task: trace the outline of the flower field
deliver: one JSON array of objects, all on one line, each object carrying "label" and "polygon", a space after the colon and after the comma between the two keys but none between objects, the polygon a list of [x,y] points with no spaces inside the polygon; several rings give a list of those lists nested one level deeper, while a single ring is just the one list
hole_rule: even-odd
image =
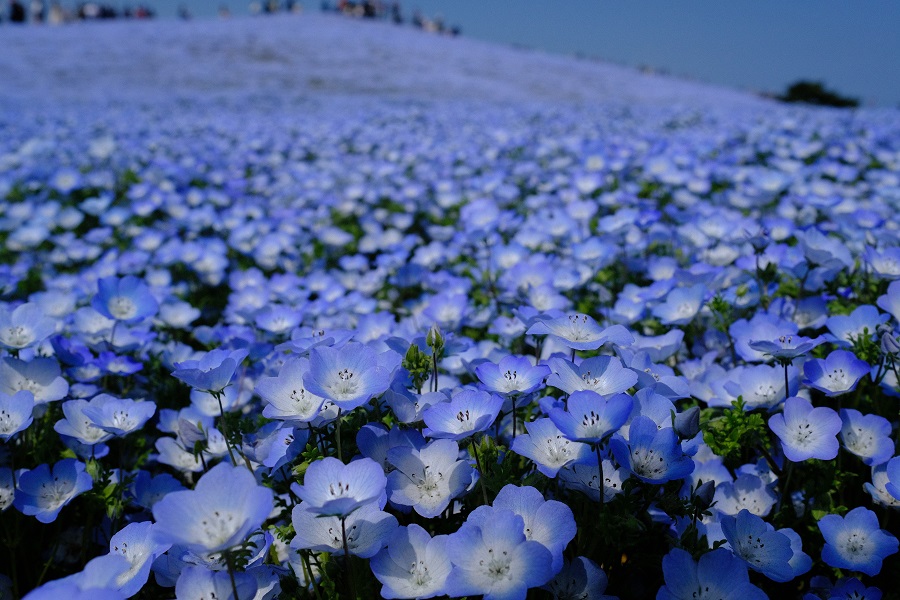
[{"label": "flower field", "polygon": [[429,598],[888,598],[900,590],[900,457],[897,450],[900,365],[900,111],[790,108],[724,92],[701,103],[663,101],[685,84],[647,80],[649,101],[535,102],[505,98],[416,98],[236,94],[209,101],[204,90],[109,102],[21,97],[0,98],[0,587],[2,598]]}]

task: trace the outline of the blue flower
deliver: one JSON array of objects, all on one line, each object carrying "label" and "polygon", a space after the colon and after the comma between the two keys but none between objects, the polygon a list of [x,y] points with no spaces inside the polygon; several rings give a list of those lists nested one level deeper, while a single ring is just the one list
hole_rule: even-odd
[{"label": "blue flower", "polygon": [[550,358],[549,363],[552,373],[547,380],[547,385],[555,387],[569,394],[581,390],[589,390],[605,396],[624,392],[633,386],[638,382],[638,375],[630,369],[625,368],[620,359],[614,356],[603,355],[585,359],[577,366],[569,360],[557,357]]},{"label": "blue flower", "polygon": [[545,365],[533,365],[529,358],[512,355],[508,355],[500,360],[497,364],[490,362],[481,363],[475,370],[476,375],[484,385],[487,390],[506,396],[527,394],[534,391],[543,384],[544,380],[550,373],[549,367]]},{"label": "blue flower", "polygon": [[380,395],[389,388],[394,370],[400,363],[400,356],[391,350],[378,354],[368,345],[350,342],[338,349],[326,346],[315,347],[310,352],[309,369],[303,378],[307,392],[334,402],[339,409],[348,411],[367,403],[374,396]]},{"label": "blue flower", "polygon": [[764,600],[768,598],[763,591],[750,583],[746,565],[725,548],[716,549],[701,556],[698,562],[694,561],[689,553],[679,548],[674,548],[661,560],[666,584],[657,593],[656,600],[697,600],[703,598],[726,600]]},{"label": "blue flower", "polygon": [[613,596],[604,595],[608,582],[608,578],[602,569],[594,562],[583,556],[579,556],[570,562],[565,562],[563,567],[560,571],[544,588],[553,594],[555,600],[616,600]]},{"label": "blue flower", "polygon": [[839,413],[842,421],[840,436],[846,450],[860,457],[866,465],[873,466],[889,461],[893,454],[894,448],[894,443],[890,436],[892,431],[891,423],[885,418],[875,414],[863,415],[860,411],[853,409],[841,409]]},{"label": "blue flower", "polygon": [[120,555],[128,560],[129,566],[128,570],[118,575],[115,581],[116,586],[127,598],[137,594],[148,581],[151,567],[154,560],[169,549],[171,544],[155,540],[152,533],[153,525],[150,521],[129,523],[112,537],[109,544],[110,552]]},{"label": "blue flower", "polygon": [[[246,572],[233,572],[235,588],[232,587],[231,576],[227,571],[211,571],[199,566],[187,566],[181,573],[175,586],[176,597],[186,599],[215,598],[219,600],[243,600],[256,597],[257,589],[257,583],[254,577]],[[236,587],[237,596],[233,593]]]},{"label": "blue flower", "polygon": [[55,464],[51,472],[49,465],[43,464],[18,476],[18,488],[13,502],[15,507],[26,515],[32,515],[43,524],[53,522],[62,508],[78,495],[91,489],[93,484],[92,478],[86,471],[86,464],[72,459],[63,459]]},{"label": "blue flower", "polygon": [[880,529],[877,516],[874,512],[864,507],[856,507],[843,517],[835,514],[824,515],[817,523],[826,543],[822,551],[822,560],[830,566],[864,573],[870,576],[875,576],[881,571],[883,558],[898,552],[898,541],[896,537],[884,530]]},{"label": "blue flower", "polygon": [[310,464],[304,476],[304,484],[292,486],[293,491],[304,501],[306,510],[324,516],[345,517],[364,505],[378,501],[384,497],[387,481],[381,466],[373,460],[365,458],[345,464],[333,457],[326,457]]},{"label": "blue flower", "polygon": [[11,395],[0,392],[0,439],[7,441],[15,434],[28,428],[33,421],[33,412],[35,404],[33,393],[26,390],[21,390]]},{"label": "blue flower", "polygon": [[144,319],[155,315],[158,310],[158,304],[146,283],[136,277],[129,275],[120,279],[113,277],[102,278],[98,282],[99,291],[92,299],[91,306],[99,313],[105,317],[128,324],[136,323]]},{"label": "blue flower", "polygon": [[541,586],[548,582],[554,574],[551,567],[552,559],[550,551],[540,543],[525,539],[523,518],[509,510],[484,507],[489,513],[481,517],[479,525],[466,521],[455,534],[451,535],[446,549],[454,566],[446,582],[444,593],[452,597],[468,596],[482,594],[485,600],[525,600],[529,588]]},{"label": "blue flower", "polygon": [[592,317],[582,314],[571,314],[566,316],[554,318],[542,318],[525,332],[529,335],[549,335],[565,346],[577,350],[595,350],[608,343],[625,346],[629,345],[635,340],[626,328],[620,325],[614,325],[604,329]]},{"label": "blue flower", "polygon": [[377,554],[387,543],[398,524],[397,519],[392,515],[381,510],[375,502],[367,504],[342,519],[336,516],[325,516],[307,509],[307,502],[302,502],[292,509],[292,521],[296,534],[290,545],[293,549],[308,549],[318,552],[328,552],[338,556],[344,555],[343,536],[346,532],[347,547],[350,554],[364,558],[370,558]]},{"label": "blue flower", "polygon": [[627,421],[631,413],[634,402],[633,398],[625,394],[617,394],[606,399],[591,391],[576,391],[569,396],[566,410],[555,407],[549,411],[549,417],[562,433],[571,440],[597,443],[616,431]]},{"label": "blue flower", "polygon": [[154,528],[155,540],[180,545],[194,552],[203,553],[217,552],[231,548],[245,541],[251,532],[260,527],[273,509],[273,494],[271,489],[258,485],[252,473],[244,467],[234,467],[226,463],[219,463],[202,476],[193,490],[171,492],[153,505],[152,511],[156,524]]},{"label": "blue flower", "polygon": [[458,459],[459,448],[456,442],[444,439],[437,439],[419,449],[403,445],[392,448],[387,452],[387,460],[397,469],[388,474],[388,489],[391,502],[403,506],[411,506],[420,515],[427,518],[436,517],[446,509],[452,499],[462,493],[471,482],[473,469],[469,463]]},{"label": "blue flower", "polygon": [[374,575],[383,585],[381,592],[382,598],[429,598],[443,594],[444,584],[452,569],[452,565],[447,550],[448,535],[438,535],[433,538],[419,525],[411,524],[407,527],[397,527],[387,542],[387,546],[370,559],[370,566]]},{"label": "blue flower", "polygon": [[868,363],[857,358],[852,352],[845,350],[838,350],[831,353],[824,359],[810,359],[804,363],[805,384],[826,394],[826,396],[833,397],[853,391],[861,378],[868,375],[871,369]]},{"label": "blue flower", "polygon": [[878,587],[866,587],[862,582],[855,578],[848,578],[837,581],[835,585],[829,592],[829,600],[881,600],[883,593]]},{"label": "blue flower", "polygon": [[156,410],[156,404],[151,401],[137,401],[127,398],[121,399],[105,394],[98,394],[81,411],[84,416],[91,420],[92,424],[102,430],[117,436],[124,436],[141,428],[152,417]]},{"label": "blue flower", "polygon": [[0,306],[0,346],[14,350],[18,350],[31,347],[40,343],[56,331],[56,321],[45,314],[38,304],[32,303],[24,303],[10,311],[5,306]]},{"label": "blue flower", "polygon": [[[492,503],[493,509],[508,509],[523,519],[525,539],[540,543],[550,551],[553,558],[551,568],[554,575],[563,567],[563,552],[578,530],[572,510],[564,503],[554,500],[545,500],[543,494],[533,487],[508,484],[501,489]],[[466,520],[477,525],[481,523],[481,517],[489,518],[494,512],[484,510],[486,507],[477,507]]]},{"label": "blue flower", "polygon": [[640,480],[649,483],[661,483],[686,477],[694,470],[694,464],[690,457],[684,455],[676,433],[672,428],[659,429],[653,420],[645,416],[639,416],[630,423],[628,441],[617,435],[612,438],[610,446],[615,458],[622,466],[626,466]]},{"label": "blue flower", "polygon": [[830,339],[841,346],[849,348],[857,338],[866,335],[871,338],[875,336],[878,326],[886,322],[891,317],[886,314],[881,314],[875,306],[869,305],[861,305],[854,309],[850,315],[836,315],[827,319],[825,324],[831,333]]},{"label": "blue flower", "polygon": [[464,388],[453,394],[449,402],[441,402],[433,405],[424,412],[422,416],[424,421],[428,428],[425,432],[426,436],[437,438],[445,438],[458,441],[474,434],[485,430],[493,424],[503,405],[503,399],[498,395],[479,390]]},{"label": "blue flower", "polygon": [[735,555],[745,561],[749,567],[778,582],[785,582],[794,578],[794,573],[789,562],[793,555],[790,539],[785,535],[776,531],[759,517],[744,509],[735,516],[723,515],[720,520],[723,532]]},{"label": "blue flower", "polygon": [[807,399],[792,396],[785,401],[784,412],[772,416],[768,422],[770,429],[780,438],[786,459],[796,462],[801,462],[811,458],[830,460],[836,457],[839,449],[839,444],[836,437],[842,426],[840,416],[832,409],[825,407],[814,407]]},{"label": "blue flower", "polygon": [[822,337],[812,339],[799,335],[792,334],[782,335],[775,339],[771,340],[750,340],[749,347],[754,350],[763,352],[764,354],[772,357],[779,363],[789,363],[794,359],[804,355],[825,341]]},{"label": "blue flower", "polygon": [[520,455],[529,458],[536,464],[538,471],[550,478],[556,477],[558,470],[574,462],[582,462],[593,459],[593,453],[587,444],[570,440],[563,434],[549,418],[545,418],[525,423],[527,434],[516,437],[512,443],[511,450]]},{"label": "blue flower", "polygon": [[272,419],[278,419],[294,423],[308,423],[318,416],[325,399],[306,390],[303,378],[309,369],[309,359],[294,356],[285,361],[280,370],[277,377],[261,377],[256,384],[255,391],[267,403],[263,410],[263,416]]},{"label": "blue flower", "polygon": [[703,285],[695,285],[690,287],[675,288],[668,293],[666,301],[654,307],[651,313],[665,325],[688,325],[702,308],[707,291],[707,287]]},{"label": "blue flower", "polygon": [[770,487],[766,485],[759,476],[745,473],[740,475],[734,482],[725,481],[717,484],[714,496],[715,509],[723,514],[732,515],[738,514],[742,509],[746,509],[753,514],[760,516],[766,516],[774,506],[777,501],[777,497]]},{"label": "blue flower", "polygon": [[228,350],[219,348],[208,352],[198,360],[191,360],[175,363],[175,370],[171,375],[197,390],[213,393],[221,392],[230,382],[239,364],[246,358],[249,353],[247,349]]}]

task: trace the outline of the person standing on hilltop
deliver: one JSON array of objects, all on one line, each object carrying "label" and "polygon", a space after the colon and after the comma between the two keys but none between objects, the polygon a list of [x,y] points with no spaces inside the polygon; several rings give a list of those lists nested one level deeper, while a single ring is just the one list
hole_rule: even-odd
[{"label": "person standing on hilltop", "polygon": [[10,0],[9,19],[11,23],[24,23],[26,19],[26,14],[24,6],[17,0]]}]

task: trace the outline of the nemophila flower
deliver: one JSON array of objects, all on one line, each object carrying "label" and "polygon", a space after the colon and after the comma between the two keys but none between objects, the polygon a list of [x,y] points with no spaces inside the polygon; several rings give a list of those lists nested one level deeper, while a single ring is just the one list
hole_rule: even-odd
[{"label": "nemophila flower", "polygon": [[35,404],[34,397],[30,391],[21,390],[13,394],[0,393],[0,439],[7,441],[15,434],[28,428],[33,421],[33,412]]},{"label": "nemophila flower", "polygon": [[36,404],[42,404],[64,398],[69,390],[69,384],[61,375],[61,370],[58,362],[52,358],[34,358],[28,362],[10,357],[1,357],[0,362],[0,392],[12,395],[21,390],[26,390],[32,392]]},{"label": "nemophila flower", "polygon": [[324,516],[345,517],[364,505],[377,502],[384,497],[387,481],[381,466],[373,460],[365,458],[345,464],[333,457],[326,457],[311,463],[304,476],[304,484],[292,486],[293,492],[305,502],[305,510]]},{"label": "nemophila flower", "polygon": [[370,560],[370,566],[374,575],[383,586],[380,593],[382,598],[429,598],[443,594],[444,584],[452,568],[447,549],[448,535],[438,535],[433,538],[419,525],[411,524],[406,527],[399,527],[394,530],[385,547]]},{"label": "nemophila flower", "polygon": [[781,440],[785,457],[794,462],[801,462],[811,458],[830,460],[836,457],[839,449],[839,444],[836,437],[842,427],[841,417],[832,409],[827,407],[813,407],[809,400],[798,397],[791,397],[784,402],[784,412],[772,416],[768,421],[769,427]]},{"label": "nemophila flower", "polygon": [[138,593],[148,580],[152,564],[155,559],[169,549],[171,544],[158,542],[153,538],[152,531],[153,525],[150,521],[130,523],[111,537],[109,545],[110,553],[116,553],[128,560],[129,569],[116,577],[115,585],[126,597],[130,597]]},{"label": "nemophila flower", "polygon": [[139,361],[132,358],[126,355],[117,355],[112,352],[106,351],[100,353],[95,362],[96,366],[104,373],[119,376],[125,376],[134,374],[143,369],[143,364]]},{"label": "nemophila flower", "polygon": [[826,396],[833,397],[853,391],[861,378],[870,374],[871,369],[868,363],[857,358],[852,352],[845,350],[838,350],[831,353],[824,359],[811,359],[806,361],[803,366],[805,375],[804,384],[823,392]]},{"label": "nemophila flower", "polygon": [[406,424],[421,421],[424,411],[436,404],[448,401],[447,396],[442,392],[428,392],[419,394],[408,390],[398,383],[384,393],[382,400],[389,406],[400,423]]},{"label": "nemophila flower", "polygon": [[307,423],[315,419],[326,399],[306,391],[303,378],[309,369],[309,359],[299,357],[287,359],[280,369],[277,377],[262,377],[257,381],[255,392],[267,403],[263,410],[263,416],[272,419],[277,419],[297,423]]},{"label": "nemophila flower", "polygon": [[332,401],[342,410],[348,411],[367,403],[373,397],[381,394],[389,388],[394,370],[399,366],[401,358],[397,353],[389,350],[379,354],[368,345],[350,342],[338,349],[326,346],[317,346],[310,351],[309,368],[303,378],[307,392]]},{"label": "nemophila flower", "polygon": [[78,495],[91,489],[94,481],[86,471],[86,465],[74,459],[63,459],[55,464],[51,470],[50,465],[44,464],[18,475],[18,486],[13,503],[16,508],[26,515],[32,515],[42,523],[49,523],[54,521],[62,508]]},{"label": "nemophila flower", "polygon": [[799,330],[797,324],[768,313],[757,313],[750,320],[740,319],[734,322],[729,328],[729,333],[734,343],[735,350],[740,357],[749,362],[765,362],[768,357],[767,352],[751,347],[751,341],[778,339],[782,336],[796,335]]},{"label": "nemophila flower", "polygon": [[784,367],[776,365],[754,365],[735,369],[729,374],[729,380],[723,383],[724,389],[734,397],[742,397],[744,404],[744,410],[748,411],[759,408],[774,409],[789,395],[795,394],[799,387],[799,378],[797,369],[791,366],[787,367],[789,389],[786,394],[785,386]]},{"label": "nemophila flower", "polygon": [[683,454],[676,432],[671,428],[659,429],[653,420],[645,416],[639,416],[630,423],[627,442],[619,436],[614,436],[609,445],[618,463],[626,467],[639,479],[648,483],[661,483],[686,477],[693,471],[694,465],[690,457]]},{"label": "nemophila flower", "polygon": [[864,573],[870,576],[875,576],[881,571],[883,559],[898,552],[898,541],[896,537],[884,530],[880,529],[877,515],[872,511],[863,507],[856,507],[843,517],[835,514],[829,514],[819,519],[818,524],[826,543],[822,551],[822,560],[830,566]]},{"label": "nemophila flower", "polygon": [[446,582],[444,592],[451,597],[469,596],[481,594],[485,600],[504,599],[525,599],[529,588],[541,586],[548,582],[554,574],[551,565],[552,559],[550,551],[538,542],[526,540],[523,519],[509,510],[485,507],[488,512],[477,525],[467,521],[449,539],[447,549],[454,566]]},{"label": "nemophila flower", "polygon": [[92,298],[91,306],[99,313],[107,318],[129,324],[136,323],[146,318],[154,316],[158,310],[158,304],[149,287],[144,281],[133,276],[129,275],[120,279],[115,277],[102,278],[98,282],[99,292]]},{"label": "nemophila flower", "polygon": [[118,575],[127,570],[129,562],[117,554],[107,554],[93,559],[87,563],[82,571],[61,579],[49,582],[29,592],[22,600],[56,600],[63,597],[69,600],[121,600],[126,598],[125,594],[116,589],[115,579]]},{"label": "nemophila flower", "polygon": [[695,285],[690,287],[675,288],[669,292],[664,302],[654,307],[651,312],[665,325],[687,325],[698,313],[702,307],[707,291],[706,285]]},{"label": "nemophila flower", "polygon": [[890,317],[886,314],[881,314],[875,306],[869,305],[861,305],[854,309],[850,315],[835,315],[827,319],[825,324],[831,335],[831,340],[841,346],[846,347],[852,346],[854,340],[866,335],[871,337],[875,335],[879,325],[885,323]]},{"label": "nemophila flower", "polygon": [[556,477],[557,473],[561,468],[574,462],[583,462],[594,458],[593,453],[589,445],[567,439],[563,434],[549,418],[542,418],[534,421],[525,423],[526,434],[520,435],[514,439],[511,447],[512,451],[533,461],[540,472],[550,478]]},{"label": "nemophila flower", "polygon": [[859,580],[855,578],[845,578],[837,581],[834,586],[829,591],[829,600],[881,600],[883,593],[878,587],[867,587]]},{"label": "nemophila flower", "polygon": [[545,365],[533,365],[530,358],[512,355],[508,355],[500,360],[499,363],[485,362],[480,364],[475,370],[476,375],[488,391],[504,395],[522,395],[530,393],[536,390],[550,373],[550,368]]},{"label": "nemophila flower", "polygon": [[[575,519],[571,509],[564,503],[554,500],[545,500],[543,494],[533,487],[508,484],[501,489],[492,503],[493,509],[507,509],[524,519],[524,533],[527,540],[539,542],[550,551],[553,558],[552,571],[555,575],[563,566],[563,552],[571,540],[575,537],[577,530]],[[490,518],[494,512],[483,506],[477,508],[467,517],[467,521],[479,525],[483,518]]]},{"label": "nemophila flower", "polygon": [[[243,600],[256,597],[257,589],[257,583],[254,577],[246,572],[236,572],[232,574],[225,571],[211,571],[203,567],[195,566],[188,566],[182,570],[175,585],[176,598],[195,599],[215,598],[217,600]],[[234,587],[232,587],[232,575],[234,579]],[[238,593],[235,597],[235,588]]]},{"label": "nemophila flower", "polygon": [[876,302],[877,306],[884,310],[894,317],[895,321],[900,321],[900,282],[894,280],[888,287],[885,295],[879,296]]},{"label": "nemophila flower", "polygon": [[569,360],[557,357],[551,358],[548,362],[552,372],[547,379],[547,385],[555,387],[569,394],[581,390],[589,390],[604,396],[621,393],[627,390],[636,384],[638,380],[637,374],[630,369],[626,369],[618,357],[604,355],[585,359],[577,366]]},{"label": "nemophila flower", "polygon": [[764,600],[768,597],[763,591],[750,583],[746,564],[726,549],[720,548],[703,554],[696,563],[689,553],[679,548],[674,548],[661,560],[666,584],[657,593],[656,600]]},{"label": "nemophila flower", "polygon": [[866,465],[872,466],[887,462],[893,454],[894,448],[894,443],[890,436],[892,432],[891,423],[883,417],[873,414],[865,415],[854,409],[841,409],[839,414],[842,422],[840,436],[844,446],[848,451],[860,457]]},{"label": "nemophila flower", "polygon": [[428,518],[436,517],[446,509],[452,499],[461,494],[472,481],[472,468],[467,461],[458,460],[459,448],[455,441],[444,439],[437,439],[419,449],[409,446],[398,446],[390,449],[387,453],[387,461],[396,468],[388,475],[387,484],[389,499],[395,504],[412,507],[419,515]]},{"label": "nemophila flower", "polygon": [[138,430],[152,417],[156,410],[156,404],[151,401],[137,401],[127,398],[120,399],[106,394],[99,394],[90,400],[87,405],[80,412],[91,421],[93,425],[107,432],[117,436],[123,436]]},{"label": "nemophila flower", "polygon": [[550,592],[556,600],[614,600],[614,596],[603,595],[608,583],[608,578],[602,569],[591,560],[583,556],[578,556],[574,560],[565,562],[563,567],[550,582],[542,588]]},{"label": "nemophila flower", "polygon": [[226,463],[220,463],[204,474],[193,489],[170,493],[153,505],[152,510],[155,521],[154,534],[156,540],[179,545],[196,552],[217,552],[231,548],[243,542],[253,530],[258,529],[273,509],[273,494],[271,489],[258,485],[252,473],[244,467],[234,467]]},{"label": "nemophila flower", "polygon": [[552,421],[567,438],[578,441],[596,443],[617,430],[628,420],[634,403],[633,398],[625,394],[616,394],[605,399],[593,391],[578,391],[571,394],[567,400],[565,410],[554,406],[549,412],[549,416]]},{"label": "nemophila flower", "polygon": [[84,410],[88,409],[91,405],[89,401],[81,400],[70,400],[63,403],[62,408],[65,418],[58,421],[54,424],[54,430],[59,434],[73,438],[82,444],[89,445],[100,444],[113,438],[114,434],[97,426],[90,417],[84,414]]},{"label": "nemophila flower", "polygon": [[625,366],[638,375],[637,388],[648,388],[672,400],[689,397],[690,389],[688,383],[684,377],[676,375],[673,369],[667,365],[653,363],[650,358],[649,353],[643,350],[633,353],[626,350],[620,351]]},{"label": "nemophila flower", "polygon": [[184,490],[184,485],[168,473],[162,473],[153,477],[149,471],[140,470],[135,475],[128,490],[136,505],[150,511],[154,504],[169,493]]},{"label": "nemophila flower", "polygon": [[428,429],[424,432],[426,436],[436,438],[445,438],[458,441],[474,434],[485,430],[493,424],[502,407],[503,400],[500,396],[483,391],[467,388],[463,388],[453,394],[449,402],[443,402],[432,405],[421,415]]},{"label": "nemophila flower", "polygon": [[424,438],[418,430],[398,427],[397,425],[392,426],[389,431],[383,423],[369,423],[360,428],[356,436],[356,441],[360,454],[375,461],[387,472],[391,468],[387,457],[390,450],[396,447],[404,446],[417,449],[421,449],[425,444]]},{"label": "nemophila flower", "polygon": [[288,333],[300,324],[302,317],[301,312],[294,308],[282,305],[269,304],[257,311],[254,316],[254,320],[257,327],[262,330],[274,335],[284,335]]},{"label": "nemophila flower", "polygon": [[12,469],[3,466],[0,470],[0,513],[1,513],[13,505],[13,500],[15,496],[15,492],[16,486],[14,481]]},{"label": "nemophila flower", "polygon": [[626,346],[632,343],[634,338],[623,325],[618,325],[602,328],[592,317],[582,314],[572,314],[562,317],[540,319],[525,332],[529,335],[549,335],[565,346],[577,350],[595,350],[608,343],[622,346]]},{"label": "nemophila flower", "polygon": [[778,582],[785,582],[793,579],[794,573],[789,563],[793,555],[790,539],[785,535],[776,531],[759,517],[744,509],[735,516],[723,515],[720,520],[722,529],[726,539],[737,557],[745,561],[750,568],[757,571]]},{"label": "nemophila flower", "polygon": [[429,301],[422,314],[436,323],[443,329],[447,331],[453,331],[457,329],[470,310],[469,304],[469,300],[466,294],[447,292],[443,292],[432,297]]},{"label": "nemophila flower", "polygon": [[900,457],[895,456],[888,461],[885,465],[885,474],[887,481],[885,485],[885,490],[894,498],[900,501]]},{"label": "nemophila flower", "polygon": [[684,332],[679,329],[672,329],[662,335],[654,336],[649,336],[635,335],[635,341],[632,345],[632,349],[646,351],[653,362],[662,362],[674,355],[681,348],[684,337]]},{"label": "nemophila flower", "polygon": [[292,521],[296,534],[290,545],[295,550],[307,549],[317,552],[328,552],[339,557],[344,554],[343,540],[346,535],[348,553],[364,558],[370,558],[377,554],[387,543],[392,533],[398,526],[397,519],[392,515],[379,509],[376,503],[368,503],[342,519],[337,516],[327,516],[308,510],[304,501],[292,509]]},{"label": "nemophila flower", "polygon": [[44,311],[38,304],[29,302],[20,305],[11,311],[6,306],[0,306],[0,346],[11,349],[16,350],[32,347],[42,342],[56,331],[56,320],[45,315]]},{"label": "nemophila flower", "polygon": [[198,360],[191,360],[175,363],[175,369],[172,373],[173,376],[190,386],[198,390],[218,393],[228,386],[237,368],[250,352],[246,349],[231,350],[220,348],[208,352]]},{"label": "nemophila flower", "polygon": [[[875,503],[886,507],[895,508],[900,508],[900,497],[895,497],[893,493],[889,492],[887,488],[891,483],[887,471],[887,467],[891,461],[874,466],[871,471],[871,482],[864,482],[863,487]],[[900,496],[900,486],[895,485],[895,490]]]},{"label": "nemophila flower", "polygon": [[766,517],[777,502],[777,497],[770,487],[759,476],[751,474],[741,474],[734,482],[726,481],[717,484],[714,496],[714,508],[719,512],[726,515],[735,515],[744,509],[757,516]]},{"label": "nemophila flower", "polygon": [[763,352],[765,355],[770,356],[780,363],[789,363],[796,358],[804,355],[825,341],[822,337],[812,339],[796,334],[780,335],[773,340],[750,340],[749,347],[754,350]]}]

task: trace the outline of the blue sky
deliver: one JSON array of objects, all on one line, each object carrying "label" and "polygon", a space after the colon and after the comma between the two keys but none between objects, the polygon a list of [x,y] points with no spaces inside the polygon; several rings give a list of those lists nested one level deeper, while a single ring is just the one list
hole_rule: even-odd
[{"label": "blue sky", "polygon": [[[632,66],[649,66],[678,75],[750,90],[780,92],[797,79],[818,80],[841,94],[857,97],[868,105],[900,106],[900,2],[885,0],[418,0],[400,2],[407,16],[416,7],[426,16],[442,15],[446,23],[459,25],[467,37],[521,45],[559,53],[584,55]],[[173,15],[178,4],[186,4],[196,16],[213,15],[221,0],[144,0],[157,7],[161,16]],[[249,0],[224,0],[235,14],[246,13]],[[319,10],[319,0],[300,0],[307,10]]]}]

